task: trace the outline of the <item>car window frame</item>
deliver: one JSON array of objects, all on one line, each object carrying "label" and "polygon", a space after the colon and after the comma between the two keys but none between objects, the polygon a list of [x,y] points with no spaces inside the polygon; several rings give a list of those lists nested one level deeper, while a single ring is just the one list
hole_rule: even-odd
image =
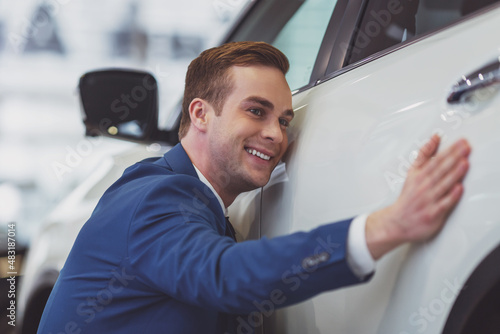
[{"label": "car window frame", "polygon": [[[355,8],[349,9],[352,11],[358,11],[355,25],[351,26],[352,21],[347,21],[347,25],[343,25],[340,29],[339,34],[335,40],[327,68],[323,76],[318,78],[315,85],[317,85],[334,78],[342,74],[357,68],[413,44],[418,43],[424,39],[428,38],[448,29],[479,16],[493,9],[500,8],[500,2],[486,6],[472,13],[470,13],[453,22],[447,24],[419,35],[411,39],[375,53],[366,58],[360,60],[349,65],[345,65],[347,52],[354,44],[356,36],[355,31],[360,28],[361,24],[362,16],[365,7],[370,0],[360,1],[362,4],[354,4],[359,0],[350,1]],[[355,13],[349,13],[354,17]],[[344,47],[348,44],[348,48]]]}]

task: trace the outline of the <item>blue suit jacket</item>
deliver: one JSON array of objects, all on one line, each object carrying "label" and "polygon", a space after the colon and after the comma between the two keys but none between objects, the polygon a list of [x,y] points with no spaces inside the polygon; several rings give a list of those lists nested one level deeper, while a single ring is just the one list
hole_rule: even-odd
[{"label": "blue suit jacket", "polygon": [[90,218],[82,228],[48,301],[37,333],[176,333],[248,333],[263,320],[257,315],[270,316],[275,309],[302,301],[324,291],[360,282],[345,262],[347,233],[350,220],[325,225],[306,233],[302,232],[275,238],[237,243],[225,234],[225,218],[219,203],[209,188],[200,181],[185,151],[180,144],[160,158],[147,159],[128,168],[120,179],[105,192]]}]

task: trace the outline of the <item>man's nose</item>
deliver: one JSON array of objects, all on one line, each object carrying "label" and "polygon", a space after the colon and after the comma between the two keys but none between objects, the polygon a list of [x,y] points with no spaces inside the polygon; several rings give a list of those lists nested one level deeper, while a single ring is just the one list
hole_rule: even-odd
[{"label": "man's nose", "polygon": [[284,140],[284,135],[279,120],[274,120],[267,122],[267,123],[263,130],[263,137],[272,141],[276,143],[280,143]]}]

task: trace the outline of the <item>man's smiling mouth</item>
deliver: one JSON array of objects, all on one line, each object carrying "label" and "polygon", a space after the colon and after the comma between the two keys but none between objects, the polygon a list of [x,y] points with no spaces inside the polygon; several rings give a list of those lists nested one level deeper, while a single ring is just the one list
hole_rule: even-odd
[{"label": "man's smiling mouth", "polygon": [[262,159],[267,161],[270,160],[271,157],[254,149],[246,148],[245,150],[249,153]]}]

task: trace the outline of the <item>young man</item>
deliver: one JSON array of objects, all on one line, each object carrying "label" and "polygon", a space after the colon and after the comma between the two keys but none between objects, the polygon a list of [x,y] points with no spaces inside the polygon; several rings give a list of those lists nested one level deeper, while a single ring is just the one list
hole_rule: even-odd
[{"label": "young man", "polygon": [[[436,156],[439,137],[433,137],[420,152],[417,161],[410,171],[399,199],[392,205],[367,216],[324,225],[310,231],[276,238],[236,243],[232,228],[225,218],[226,209],[240,193],[263,186],[287,149],[287,128],[293,117],[290,91],[285,78],[289,63],[282,53],[266,43],[243,42],[228,44],[205,51],[191,63],[187,73],[179,144],[159,159],[148,159],[128,168],[120,179],[106,191],[88,222],[83,226],[49,299],[39,327],[39,333],[247,333],[262,322],[258,314],[267,302],[279,308],[302,301],[324,291],[368,280],[374,270],[374,261],[402,243],[424,240],[436,234],[459,199],[463,190],[461,182],[468,168],[469,145],[463,139]],[[283,276],[291,267],[296,278],[307,273],[309,278],[291,290]],[[336,247],[318,246],[317,237],[327,240]]]}]

